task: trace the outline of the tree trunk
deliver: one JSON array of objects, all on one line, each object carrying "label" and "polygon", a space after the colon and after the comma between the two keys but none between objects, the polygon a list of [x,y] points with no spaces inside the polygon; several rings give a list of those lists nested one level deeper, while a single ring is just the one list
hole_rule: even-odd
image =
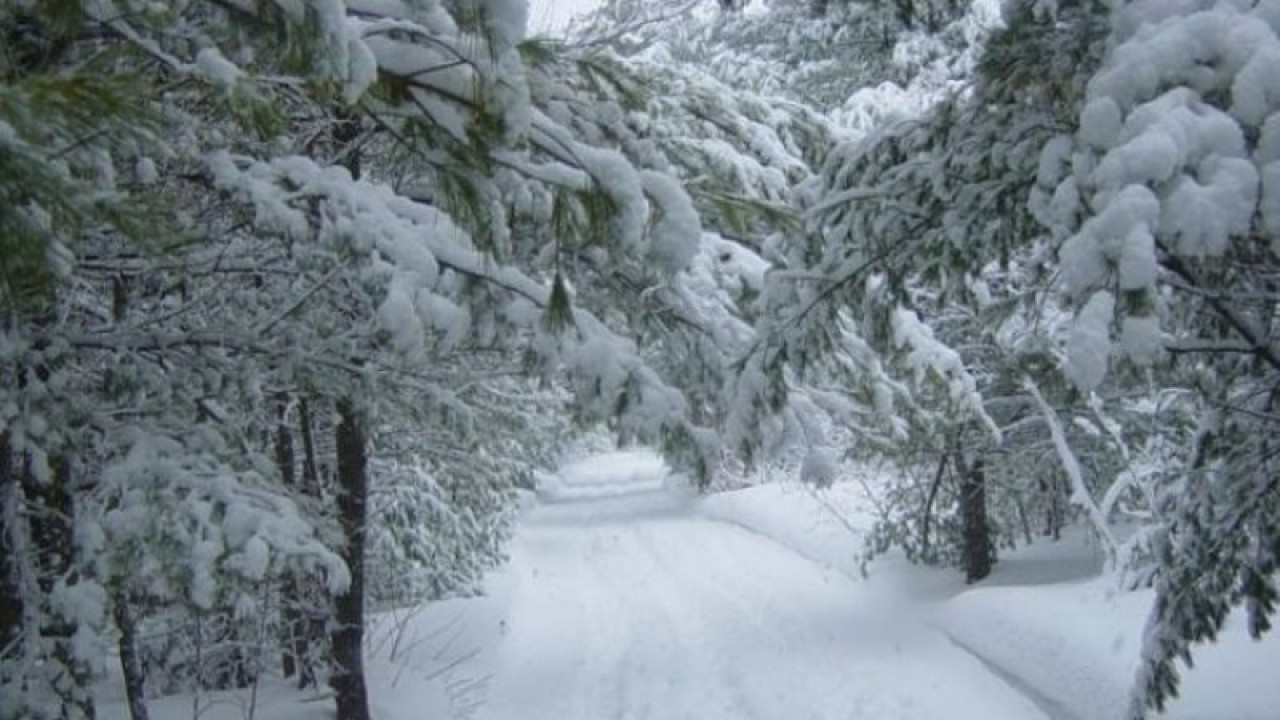
[{"label": "tree trunk", "polygon": [[[22,473],[23,495],[28,502],[29,512],[28,530],[35,560],[37,583],[45,597],[50,596],[60,579],[73,583],[74,535],[74,490],[72,486],[74,463],[68,455],[57,455],[49,460],[49,478],[40,480],[29,465]],[[53,658],[70,680],[62,694],[61,718],[95,718],[96,711],[90,691],[91,672],[85,664],[75,658],[71,648],[72,639],[77,630],[76,624],[55,612],[48,612],[41,628],[41,635],[53,641]]]},{"label": "tree trunk", "polygon": [[937,493],[944,477],[949,458],[945,453],[940,459],[935,475],[929,490],[922,510],[921,525],[920,561],[930,565],[934,562],[930,536],[933,507]]},{"label": "tree trunk", "polygon": [[[297,598],[300,604],[295,607],[300,624],[295,630],[296,645],[294,649],[299,689],[318,686],[317,672],[314,663],[324,643],[325,629],[327,616],[325,611],[318,608],[326,601],[324,593],[317,590],[313,583],[300,583]],[[299,422],[303,451],[300,489],[303,495],[318,500],[321,496],[316,446],[313,433],[313,423],[310,401],[302,396],[299,400]]]},{"label": "tree trunk", "polygon": [[122,594],[115,599],[114,618],[120,634],[118,645],[119,656],[121,663],[131,720],[150,720],[145,697],[145,680],[137,640],[137,626],[126,598]]},{"label": "tree trunk", "polygon": [[277,464],[284,486],[291,489],[297,489],[297,479],[295,471],[295,454],[292,434],[287,422],[288,395],[282,394],[277,399],[277,408],[275,446],[275,455]]},{"label": "tree trunk", "polygon": [[[331,648],[334,670],[329,682],[336,693],[337,720],[370,720],[363,664],[365,540],[368,490],[366,443],[362,418],[350,397],[336,402],[338,425],[335,432],[337,469],[337,506],[345,543],[343,557],[350,574],[350,584],[345,593],[335,598],[334,618],[336,627],[331,634]],[[341,162],[355,179],[361,176],[360,152],[355,142],[360,132],[360,120],[339,108],[332,136]]]},{"label": "tree trunk", "polygon": [[16,652],[20,655],[21,628],[24,608],[20,577],[20,563],[17,555],[22,545],[18,540],[20,511],[19,506],[21,496],[17,473],[7,433],[0,433],[0,651]]},{"label": "tree trunk", "polygon": [[304,494],[314,498],[321,498],[316,446],[314,441],[312,417],[309,400],[304,397],[299,400],[300,431],[303,447],[302,480],[302,490]]},{"label": "tree trunk", "polygon": [[252,667],[247,647],[249,642],[245,635],[243,624],[234,617],[228,617],[224,632],[219,640],[223,650],[222,666],[215,677],[215,685],[210,689],[219,690],[237,690],[249,688],[255,680],[255,673]]},{"label": "tree trunk", "polygon": [[[291,679],[298,671],[298,664],[303,656],[304,630],[299,609],[302,603],[300,582],[296,578],[288,577],[283,580],[281,611],[284,634],[283,651],[281,655],[281,668],[283,677]],[[296,490],[295,457],[292,434],[287,423],[288,397],[283,392],[277,399],[275,443],[275,458],[283,485],[291,490]]]},{"label": "tree trunk", "polygon": [[1065,522],[1064,491],[1060,479],[1055,476],[1048,480],[1040,479],[1040,486],[1046,497],[1044,537],[1050,537],[1056,541],[1060,539],[1061,530]]},{"label": "tree trunk", "polygon": [[967,468],[963,467],[961,456],[957,455],[957,468],[960,479],[960,505],[963,539],[963,561],[967,584],[976,582],[990,575],[994,554],[987,519],[984,461],[980,456]]},{"label": "tree trunk", "polygon": [[335,435],[338,476],[338,511],[345,542],[343,556],[350,573],[350,587],[335,599],[335,628],[331,635],[334,670],[330,683],[336,694],[337,720],[370,720],[363,665],[364,557],[368,487],[366,443],[362,422],[351,400],[344,399],[337,402],[338,424]]}]

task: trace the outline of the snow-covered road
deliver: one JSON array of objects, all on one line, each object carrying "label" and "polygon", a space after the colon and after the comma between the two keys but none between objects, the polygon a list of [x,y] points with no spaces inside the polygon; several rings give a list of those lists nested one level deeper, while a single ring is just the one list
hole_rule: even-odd
[{"label": "snow-covered road", "polygon": [[1046,717],[1037,707],[928,625],[908,600],[878,592],[875,583],[856,582],[749,531],[699,515],[687,502],[656,488],[650,491],[541,504],[531,510],[513,548],[511,600],[482,717],[492,720],[801,720],[811,718],[825,720],[1036,720]]}]

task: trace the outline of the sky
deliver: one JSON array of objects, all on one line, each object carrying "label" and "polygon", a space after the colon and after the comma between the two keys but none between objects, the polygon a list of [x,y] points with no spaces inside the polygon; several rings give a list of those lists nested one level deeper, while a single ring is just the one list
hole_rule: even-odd
[{"label": "sky", "polygon": [[592,9],[600,4],[600,0],[529,0],[529,20],[528,29],[530,34],[554,32],[563,28],[572,17]]}]

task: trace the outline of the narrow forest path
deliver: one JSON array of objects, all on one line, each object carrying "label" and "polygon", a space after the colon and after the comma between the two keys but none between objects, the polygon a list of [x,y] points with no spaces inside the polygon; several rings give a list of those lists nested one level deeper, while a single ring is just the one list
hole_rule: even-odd
[{"label": "narrow forest path", "polygon": [[512,550],[513,593],[482,718],[504,720],[1040,720],[1046,716],[1029,700],[924,622],[911,603],[818,565],[773,542],[735,526],[701,516],[684,501],[656,487],[637,492],[545,502],[531,509]]}]

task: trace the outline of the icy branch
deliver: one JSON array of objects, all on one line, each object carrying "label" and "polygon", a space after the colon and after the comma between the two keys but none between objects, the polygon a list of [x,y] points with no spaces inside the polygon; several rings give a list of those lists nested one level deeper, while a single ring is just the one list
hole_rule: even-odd
[{"label": "icy branch", "polygon": [[1023,383],[1024,389],[1031,394],[1039,406],[1050,431],[1054,444],[1072,488],[1070,500],[1084,510],[1102,542],[1107,568],[1115,568],[1118,544],[1102,512],[1094,502],[1084,480],[1082,471],[1076,458],[1067,441],[1065,434],[1056,414],[1041,394],[1033,380],[1025,376]]}]

